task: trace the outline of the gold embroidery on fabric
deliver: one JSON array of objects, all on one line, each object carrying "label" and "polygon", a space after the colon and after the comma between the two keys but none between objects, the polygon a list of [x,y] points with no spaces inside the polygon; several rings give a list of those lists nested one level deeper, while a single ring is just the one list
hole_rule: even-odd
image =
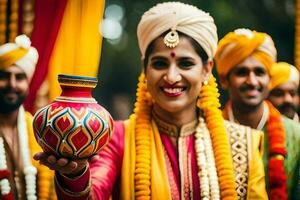
[{"label": "gold embroidery on fabric", "polygon": [[197,125],[198,124],[198,120],[197,119],[191,122],[186,124],[179,128],[172,124],[170,124],[161,120],[153,111],[152,114],[153,118],[157,125],[160,133],[163,133],[168,135],[172,137],[177,137],[188,136],[194,133]]},{"label": "gold embroidery on fabric", "polygon": [[238,199],[245,199],[247,198],[248,176],[248,155],[247,134],[246,127],[235,124],[230,123],[226,121],[225,124],[226,128],[230,134],[229,136],[230,140],[232,156],[233,160],[233,165],[235,173],[236,183],[236,190],[238,194]]},{"label": "gold embroidery on fabric", "polygon": [[178,188],[175,181],[174,172],[173,173],[171,162],[167,153],[165,149],[164,150],[164,155],[166,163],[167,172],[168,176],[168,179],[170,187],[172,200],[180,200],[180,195],[178,189]]},{"label": "gold embroidery on fabric", "polygon": [[190,188],[190,198],[188,199],[192,200],[194,199],[193,196],[193,181],[192,177],[193,179],[192,172],[192,167],[191,154],[188,154],[188,176]]},{"label": "gold embroidery on fabric", "polygon": [[187,164],[188,160],[187,155],[187,142],[186,138],[181,138],[181,136],[178,140],[178,144],[179,162],[180,173],[181,187],[181,199],[189,199],[189,187],[188,168]]}]

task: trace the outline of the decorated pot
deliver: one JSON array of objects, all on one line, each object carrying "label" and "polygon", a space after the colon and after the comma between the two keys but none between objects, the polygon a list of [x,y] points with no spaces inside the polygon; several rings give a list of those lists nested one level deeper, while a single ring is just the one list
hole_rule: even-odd
[{"label": "decorated pot", "polygon": [[101,150],[108,142],[111,136],[113,129],[113,121],[109,113],[101,106],[100,106],[92,96],[92,89],[96,87],[97,83],[97,78],[59,74],[57,78],[62,89],[61,95],[55,99],[52,103],[42,108],[34,114],[33,124],[35,137],[37,141],[42,148],[44,152],[54,154],[61,157],[73,158],[74,159],[87,158]]}]

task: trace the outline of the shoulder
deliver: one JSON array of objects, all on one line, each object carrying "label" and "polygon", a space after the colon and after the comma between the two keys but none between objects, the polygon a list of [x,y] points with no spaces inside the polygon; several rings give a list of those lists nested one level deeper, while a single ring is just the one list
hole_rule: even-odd
[{"label": "shoulder", "polygon": [[284,116],[282,116],[282,119],[285,130],[287,137],[296,137],[300,139],[300,123],[294,121]]},{"label": "shoulder", "polygon": [[121,136],[119,135],[124,135],[125,129],[125,121],[117,120],[119,121],[114,121],[113,130],[113,135],[118,135],[119,138]]},{"label": "shoulder", "polygon": [[293,121],[295,120],[290,119],[285,116],[281,115],[282,120],[284,124],[284,127],[287,128],[291,128],[295,129],[300,130],[300,123]]},{"label": "shoulder", "polygon": [[251,127],[242,125],[232,122],[225,120],[225,125],[227,132],[229,136],[230,142],[232,144],[236,142],[241,142],[245,143],[245,145],[249,146],[252,150],[258,148],[260,151],[261,149],[263,144],[264,138],[264,134],[263,132],[259,130],[253,129]]},{"label": "shoulder", "polygon": [[264,132],[254,129],[251,128],[251,127],[239,124],[225,120],[224,119],[226,129],[229,134],[233,134],[235,132],[243,133],[247,134],[249,133],[253,134],[262,135],[263,133]]}]

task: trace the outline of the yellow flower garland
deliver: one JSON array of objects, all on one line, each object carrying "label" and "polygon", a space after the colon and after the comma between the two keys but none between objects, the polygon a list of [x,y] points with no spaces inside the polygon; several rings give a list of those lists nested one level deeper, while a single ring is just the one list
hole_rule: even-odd
[{"label": "yellow flower garland", "polygon": [[136,114],[136,136],[135,134],[136,140],[136,155],[135,178],[135,193],[136,199],[151,199],[151,193],[150,189],[151,183],[151,151],[151,136],[152,132],[151,121],[151,103],[152,103],[150,94],[147,91],[147,87],[145,81],[145,76],[143,72],[139,78],[137,93],[137,101],[135,105],[134,113]]},{"label": "yellow flower garland", "polygon": [[223,119],[222,114],[219,108],[220,107],[219,98],[218,100],[219,95],[215,78],[212,75],[207,84],[202,87],[197,104],[198,107],[204,111],[206,121],[211,137],[218,175],[218,178],[220,187],[221,199],[229,200],[233,199],[237,199],[236,187],[233,167],[231,155],[230,146]]}]

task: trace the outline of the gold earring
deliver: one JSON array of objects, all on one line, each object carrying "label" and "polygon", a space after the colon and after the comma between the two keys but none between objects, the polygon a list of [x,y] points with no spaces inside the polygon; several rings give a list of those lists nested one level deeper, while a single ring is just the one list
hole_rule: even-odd
[{"label": "gold earring", "polygon": [[203,83],[203,85],[208,85],[208,81],[206,79]]}]

